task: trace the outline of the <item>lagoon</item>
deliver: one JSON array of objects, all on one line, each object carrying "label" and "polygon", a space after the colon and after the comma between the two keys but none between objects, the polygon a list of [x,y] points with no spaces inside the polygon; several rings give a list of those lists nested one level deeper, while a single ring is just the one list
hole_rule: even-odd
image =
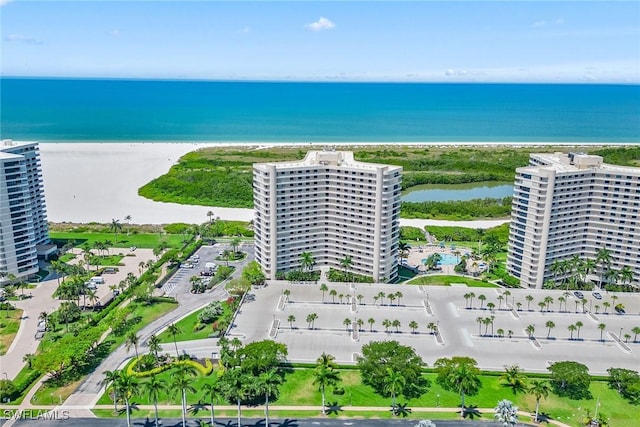
[{"label": "lagoon", "polygon": [[467,200],[489,198],[498,198],[511,197],[513,194],[513,186],[511,183],[499,182],[475,182],[477,183],[455,184],[427,184],[411,187],[403,192],[401,198],[402,202],[448,201]]}]

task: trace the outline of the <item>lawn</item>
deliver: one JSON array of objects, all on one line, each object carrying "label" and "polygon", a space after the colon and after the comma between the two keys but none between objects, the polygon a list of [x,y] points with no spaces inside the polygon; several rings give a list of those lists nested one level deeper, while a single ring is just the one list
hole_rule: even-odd
[{"label": "lawn", "polygon": [[464,283],[469,287],[476,287],[493,288],[498,287],[494,284],[461,276],[447,275],[431,275],[429,276],[423,276],[413,279],[405,283],[411,285],[419,285],[430,286],[434,285],[439,286],[450,286],[451,283]]},{"label": "lawn", "polygon": [[154,248],[159,246],[160,242],[165,242],[170,247],[179,248],[183,246],[183,235],[163,234],[152,233],[144,234],[131,234],[127,237],[126,233],[122,234],[118,234],[117,242],[113,233],[89,233],[67,232],[50,232],[50,238],[53,240],[63,240],[65,241],[74,240],[77,248],[87,242],[91,247],[97,241],[103,242],[107,239],[113,243],[109,246],[116,247],[128,248],[133,246],[141,248]]},{"label": "lawn", "polygon": [[[550,394],[549,398],[541,401],[540,410],[554,418],[573,426],[578,426],[588,410],[593,413],[598,397],[601,404],[599,411],[605,413],[611,420],[610,425],[618,427],[632,427],[637,425],[635,416],[638,408],[626,402],[603,381],[593,381],[590,388],[593,398],[586,400],[573,400]],[[354,369],[340,370],[341,380],[339,386],[345,389],[344,394],[336,395],[331,388],[327,389],[326,396],[327,402],[345,407],[346,411],[341,411],[339,415],[346,415],[356,417],[390,417],[387,409],[390,405],[391,399],[378,396],[371,387],[361,384],[360,372]],[[320,406],[321,394],[313,383],[313,369],[300,368],[292,371],[286,375],[285,383],[279,388],[279,397],[272,401],[273,405],[301,406],[305,405]],[[522,410],[533,412],[535,408],[535,400],[532,396],[521,394],[514,395],[511,390],[502,386],[500,378],[494,375],[481,375],[482,388],[477,396],[467,396],[465,404],[484,408],[493,408],[500,399],[510,399]],[[436,383],[436,374],[430,373],[424,375],[429,383],[428,391],[421,397],[408,402],[410,408],[427,407],[439,407],[448,408],[457,407],[460,403],[460,396],[456,393],[445,390]],[[457,413],[450,412],[434,413],[422,413],[415,411],[411,418],[454,419],[458,417]],[[381,407],[381,411],[349,412],[348,405]],[[179,404],[179,396],[170,397],[165,393],[161,396],[160,403]],[[211,377],[197,377],[191,384],[198,390]],[[188,402],[206,401],[201,394],[188,394]],[[97,404],[113,404],[108,394],[104,394]],[[170,372],[164,372],[157,376],[170,383]],[[151,404],[145,396],[135,400],[138,404]],[[300,411],[285,411],[281,416],[294,416]],[[260,416],[260,412],[242,411],[247,416]],[[100,409],[100,416],[110,416],[112,411]],[[485,413],[482,418],[493,419],[493,413]],[[230,403],[217,400],[216,404],[227,405]],[[174,416],[179,415],[179,411],[168,411]],[[405,403],[405,399],[399,397],[398,402]],[[139,416],[145,416],[147,411],[142,411]],[[521,417],[521,421],[530,421],[525,419]],[[232,417],[234,412],[228,412]],[[205,418],[204,411],[201,416]],[[310,416],[315,414],[307,412]]]},{"label": "lawn", "polygon": [[120,263],[124,257],[123,255],[109,255],[105,256],[95,256],[91,258],[91,265],[108,266],[116,266],[125,265]]},{"label": "lawn", "polygon": [[[202,330],[195,330],[195,327],[198,323],[198,316],[202,311],[204,309],[200,309],[177,322],[176,325],[182,333],[176,335],[176,341],[183,341],[196,340],[208,338],[212,331],[211,324],[207,324]],[[166,330],[158,336],[161,343],[170,343],[174,342],[173,336]],[[225,310],[229,310],[227,304],[222,305]]]},{"label": "lawn", "polygon": [[[4,355],[10,347],[19,329],[23,311],[19,309],[15,309],[7,311],[5,310],[0,310],[0,355]],[[9,316],[5,317],[8,312]]]}]

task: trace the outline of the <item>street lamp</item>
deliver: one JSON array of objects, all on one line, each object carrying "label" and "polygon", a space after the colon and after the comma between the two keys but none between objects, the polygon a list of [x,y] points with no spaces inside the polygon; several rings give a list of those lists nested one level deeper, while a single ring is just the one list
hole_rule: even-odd
[{"label": "street lamp", "polygon": [[622,337],[623,327],[621,327],[620,329],[619,336],[618,334],[619,341],[622,341]]}]

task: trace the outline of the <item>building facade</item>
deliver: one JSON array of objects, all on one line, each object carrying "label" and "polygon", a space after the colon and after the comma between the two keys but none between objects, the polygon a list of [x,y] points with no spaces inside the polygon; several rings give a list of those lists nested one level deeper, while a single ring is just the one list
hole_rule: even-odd
[{"label": "building facade", "polygon": [[52,251],[49,239],[42,175],[39,154],[38,144],[33,142],[16,142],[9,140],[3,140],[0,144],[0,271],[5,277],[0,277],[0,283],[8,280],[5,275],[12,274],[18,278],[27,277],[38,272],[37,258],[39,249],[42,254],[47,254]]},{"label": "building facade", "polygon": [[555,153],[551,154],[530,154],[530,165],[516,170],[507,262],[507,271],[520,280],[522,285],[533,288],[541,288],[544,282],[555,278],[550,268],[554,261],[564,261],[576,256],[583,260],[596,260],[599,249],[606,248],[611,254],[611,268],[618,270],[628,266],[633,272],[635,282],[640,276],[640,223],[638,219],[640,208],[640,168],[618,166],[603,163],[602,157],[592,155]]},{"label": "building facade", "polygon": [[293,162],[255,164],[253,170],[254,201],[255,215],[254,223],[256,259],[260,263],[268,278],[275,279],[277,272],[286,272],[301,268],[301,253],[311,252],[318,267],[331,267],[342,269],[340,261],[351,256],[350,272],[373,277],[374,281],[390,281],[397,277],[397,256],[399,237],[399,223],[401,180],[402,167],[367,163],[355,161],[352,152],[326,151],[309,151],[303,161]]}]

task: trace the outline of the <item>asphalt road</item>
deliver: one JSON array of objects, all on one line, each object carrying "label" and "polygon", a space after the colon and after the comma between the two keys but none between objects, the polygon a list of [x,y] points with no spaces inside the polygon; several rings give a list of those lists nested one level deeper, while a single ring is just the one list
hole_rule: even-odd
[{"label": "asphalt road", "polygon": [[[400,419],[396,420],[346,419],[274,419],[269,422],[269,427],[340,427],[344,426],[377,427],[397,426],[402,427],[415,427],[419,420],[412,420]],[[122,419],[71,418],[64,420],[37,420],[25,419],[16,422],[13,426],[59,427],[62,423],[65,427],[82,427],[86,426],[97,427],[126,427],[126,420]],[[438,427],[496,427],[503,425],[495,422],[461,420],[453,420],[439,421],[435,420]],[[237,427],[236,419],[221,418],[216,420],[215,427]],[[242,421],[242,427],[266,427],[263,419],[247,419]],[[144,427],[155,427],[154,420],[134,419],[131,426]],[[160,424],[165,427],[178,427],[182,425],[180,419],[163,419]],[[190,427],[196,427],[200,426],[198,419],[189,419],[186,425]],[[206,422],[207,418],[203,416],[202,420]]]}]

